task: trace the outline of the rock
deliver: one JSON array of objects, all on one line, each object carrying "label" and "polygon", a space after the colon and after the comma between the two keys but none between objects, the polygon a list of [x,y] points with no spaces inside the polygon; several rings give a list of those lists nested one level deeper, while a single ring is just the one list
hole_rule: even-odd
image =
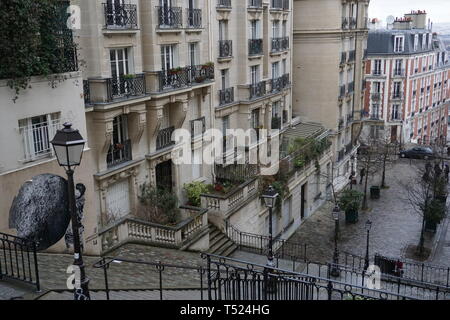
[{"label": "rock", "polygon": [[29,181],[25,182],[20,189],[18,194],[14,199],[10,211],[9,220],[10,228],[17,228],[17,235],[28,240],[32,240],[36,242],[38,251],[47,249],[58,242],[64,236],[70,221],[70,214],[68,210],[68,199],[67,180],[59,176],[51,174],[43,174],[34,177]]}]

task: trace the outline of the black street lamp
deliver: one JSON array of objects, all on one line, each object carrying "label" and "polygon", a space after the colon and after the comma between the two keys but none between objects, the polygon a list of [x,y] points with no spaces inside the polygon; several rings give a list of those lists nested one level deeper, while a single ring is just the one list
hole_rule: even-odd
[{"label": "black street lamp", "polygon": [[367,220],[365,224],[365,226],[367,233],[366,253],[365,260],[364,271],[366,271],[368,269],[369,265],[369,241],[370,231],[372,224],[373,223],[369,220]]},{"label": "black street lamp", "polygon": [[274,267],[273,246],[273,241],[272,220],[272,210],[275,206],[278,195],[278,194],[274,188],[270,185],[266,191],[262,196],[264,200],[266,206],[269,210],[269,248],[267,259],[268,259],[267,264],[267,266],[272,267]]},{"label": "black street lamp", "polygon": [[335,245],[333,257],[333,264],[330,274],[334,277],[339,277],[340,275],[340,271],[338,266],[339,262],[339,253],[337,245],[338,236],[339,222],[340,208],[336,205],[332,212],[332,215],[335,222],[335,238],[334,236]]},{"label": "black street lamp", "polygon": [[64,123],[64,128],[57,131],[56,135],[51,142],[53,146],[59,165],[65,168],[68,179],[68,190],[69,210],[71,218],[74,242],[74,266],[78,266],[80,273],[80,279],[75,279],[75,284],[80,284],[75,288],[74,295],[74,300],[90,300],[90,296],[88,286],[89,280],[85,275],[84,265],[81,252],[78,215],[76,211],[75,194],[74,181],[73,176],[75,167],[80,165],[85,142],[79,131],[71,128],[72,124],[70,123]]}]

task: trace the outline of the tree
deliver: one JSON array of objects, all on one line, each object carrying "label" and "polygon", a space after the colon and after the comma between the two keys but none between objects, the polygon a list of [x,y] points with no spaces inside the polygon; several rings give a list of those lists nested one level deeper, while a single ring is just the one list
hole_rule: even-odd
[{"label": "tree", "polygon": [[364,180],[364,186],[362,207],[363,211],[368,209],[367,195],[368,181],[369,175],[373,176],[379,171],[380,167],[380,159],[378,146],[376,138],[369,137],[365,140],[360,138],[360,152],[358,160],[359,165],[361,169],[360,170],[361,178],[365,179]]},{"label": "tree", "polygon": [[419,254],[423,254],[424,250],[424,235],[427,222],[439,223],[446,216],[446,206],[445,202],[447,195],[447,181],[440,167],[439,162],[435,162],[434,166],[429,162],[427,162],[424,169],[419,169],[416,175],[410,179],[407,183],[401,183],[407,201],[416,213],[420,214],[422,218],[422,222],[420,238],[418,249]]},{"label": "tree", "polygon": [[386,188],[386,170],[393,161],[395,156],[399,152],[396,152],[398,148],[397,144],[391,142],[390,138],[386,137],[379,137],[381,138],[374,139],[372,143],[375,143],[375,152],[378,158],[378,165],[380,166],[381,174],[381,188]]}]

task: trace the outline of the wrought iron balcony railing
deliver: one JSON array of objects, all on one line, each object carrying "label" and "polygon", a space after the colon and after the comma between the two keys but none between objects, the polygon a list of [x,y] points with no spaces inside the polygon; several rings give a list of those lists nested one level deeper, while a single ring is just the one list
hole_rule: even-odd
[{"label": "wrought iron balcony railing", "polygon": [[146,75],[142,74],[130,75],[124,75],[119,77],[115,77],[106,79],[107,87],[107,94],[108,102],[118,98],[128,98],[131,96],[140,96],[146,94],[146,87],[145,76]]},{"label": "wrought iron balcony railing", "polygon": [[248,0],[248,7],[254,9],[261,9],[263,8],[262,1],[263,0]]},{"label": "wrought iron balcony railing", "polygon": [[202,10],[200,9],[186,9],[187,11],[187,27],[190,28],[201,28],[202,26]]},{"label": "wrought iron balcony railing", "polygon": [[172,126],[167,128],[159,130],[158,133],[156,143],[156,150],[160,150],[175,144],[175,143],[172,139],[172,135],[175,130],[175,126]]},{"label": "wrought iron balcony railing", "polygon": [[272,117],[271,124],[271,128],[273,129],[277,129],[281,130],[282,126],[282,118],[280,117]]},{"label": "wrought iron balcony railing", "polygon": [[262,81],[254,84],[251,84],[249,88],[250,90],[250,99],[258,98],[259,97],[264,97],[262,96],[266,95],[266,81]]},{"label": "wrought iron balcony railing", "polygon": [[232,0],[218,0],[217,3],[217,8],[232,8],[231,1]]},{"label": "wrought iron balcony railing", "polygon": [[125,162],[131,161],[132,159],[132,144],[130,139],[129,139],[122,142],[110,145],[110,147],[107,154],[107,168],[111,168]]},{"label": "wrought iron balcony railing", "polygon": [[134,4],[123,4],[103,3],[105,20],[105,25],[107,29],[138,29],[137,16],[137,6]]},{"label": "wrought iron balcony railing", "polygon": [[263,53],[263,39],[250,39],[248,40],[249,46],[249,55],[262,55]]},{"label": "wrought iron balcony railing", "polygon": [[272,38],[272,46],[271,50],[272,52],[276,52],[285,51],[289,49],[289,37],[279,37],[277,38]]},{"label": "wrought iron balcony railing", "polygon": [[219,40],[219,58],[227,58],[232,57],[233,53],[233,51],[232,40]]},{"label": "wrought iron balcony railing", "polygon": [[271,91],[273,92],[277,92],[281,91],[289,86],[290,82],[289,78],[289,74],[286,74],[282,76],[274,79],[271,79]]},{"label": "wrought iron balcony railing", "polygon": [[232,86],[231,88],[227,88],[222,90],[219,90],[219,103],[220,105],[224,105],[229,104],[234,102],[234,89]]},{"label": "wrought iron balcony railing", "polygon": [[157,8],[158,20],[158,27],[161,28],[172,29],[181,28],[182,26],[182,8],[180,7],[161,7],[159,6],[155,8]]},{"label": "wrought iron balcony railing", "polygon": [[180,67],[168,70],[163,70],[158,72],[159,82],[159,90],[162,91],[181,88],[194,85],[203,83],[214,79],[214,64],[205,64],[203,65],[192,66],[186,67]]}]

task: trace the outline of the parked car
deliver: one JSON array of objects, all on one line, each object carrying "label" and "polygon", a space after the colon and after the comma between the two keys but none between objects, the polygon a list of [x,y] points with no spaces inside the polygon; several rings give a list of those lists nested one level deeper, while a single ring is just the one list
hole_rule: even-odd
[{"label": "parked car", "polygon": [[426,159],[425,160],[434,158],[434,153],[432,149],[427,147],[415,147],[410,149],[401,151],[400,153],[400,157],[403,158]]}]

